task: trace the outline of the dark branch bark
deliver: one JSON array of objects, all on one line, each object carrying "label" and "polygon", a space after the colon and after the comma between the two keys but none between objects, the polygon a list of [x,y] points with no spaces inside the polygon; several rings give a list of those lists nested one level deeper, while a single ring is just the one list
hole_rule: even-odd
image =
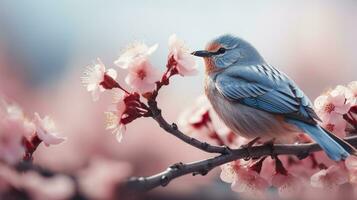
[{"label": "dark branch bark", "polygon": [[159,125],[162,128],[167,132],[176,137],[180,139],[186,143],[197,148],[209,153],[213,153],[226,154],[230,151],[227,147],[211,145],[205,142],[202,142],[183,133],[179,130],[176,124],[169,124],[162,116],[161,111],[157,106],[157,102],[154,100],[149,100],[148,103],[150,111],[151,111],[152,117]]},{"label": "dark branch bark", "polygon": [[[266,145],[260,145],[249,148],[242,148],[231,150],[227,153],[209,159],[185,164],[181,163],[174,164],[164,171],[155,175],[147,177],[132,178],[127,182],[123,185],[122,189],[128,191],[142,192],[161,186],[165,186],[170,183],[173,179],[189,174],[197,175],[198,174],[202,175],[206,175],[209,171],[216,167],[234,160],[247,158],[254,157],[258,158],[259,157],[270,155],[294,155],[298,157],[303,158],[307,156],[311,153],[322,150],[317,143],[311,143],[307,144],[277,144],[272,146]],[[357,148],[357,136],[353,136],[345,139],[349,143]]]}]

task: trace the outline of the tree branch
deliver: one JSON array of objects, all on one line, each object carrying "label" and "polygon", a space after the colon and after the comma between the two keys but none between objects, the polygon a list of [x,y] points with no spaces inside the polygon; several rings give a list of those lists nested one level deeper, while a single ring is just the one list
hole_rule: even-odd
[{"label": "tree branch", "polygon": [[214,153],[225,154],[229,153],[229,148],[222,146],[217,146],[211,145],[206,142],[202,142],[183,133],[179,130],[176,124],[170,124],[162,117],[161,110],[157,107],[157,103],[155,99],[150,99],[148,100],[149,110],[150,108],[152,118],[159,124],[159,126],[172,135],[180,139],[186,143],[199,149],[209,153]]},{"label": "tree branch", "polygon": [[[216,167],[221,165],[238,159],[242,159],[254,157],[258,158],[259,157],[270,155],[294,155],[300,158],[303,158],[307,156],[311,153],[322,150],[320,146],[316,143],[309,143],[307,144],[277,144],[272,146],[266,145],[260,145],[251,147],[250,149],[246,148],[242,148],[231,150],[227,154],[223,154],[209,159],[185,164],[181,163],[174,164],[161,173],[147,177],[136,177],[132,178],[125,183],[123,189],[129,191],[141,192],[149,190],[159,186],[165,186],[169,184],[173,179],[189,174],[197,175],[198,174],[202,175],[206,175],[209,171]],[[357,136],[345,138],[345,141],[349,142],[353,146],[357,147]]]}]

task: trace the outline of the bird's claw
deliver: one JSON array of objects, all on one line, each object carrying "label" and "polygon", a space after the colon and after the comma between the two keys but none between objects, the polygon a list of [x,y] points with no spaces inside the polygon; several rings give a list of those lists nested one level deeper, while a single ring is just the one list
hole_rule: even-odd
[{"label": "bird's claw", "polygon": [[248,154],[249,155],[245,158],[243,159],[247,161],[251,159],[252,158],[251,154],[251,150],[252,146],[256,143],[262,138],[259,137],[257,137],[255,138],[247,143],[248,144],[241,145],[241,148],[246,149]]},{"label": "bird's claw", "polygon": [[276,158],[277,156],[274,149],[274,144],[276,139],[275,138],[271,138],[273,139],[267,141],[263,143],[263,146],[267,146],[270,150],[270,154],[272,158]]}]

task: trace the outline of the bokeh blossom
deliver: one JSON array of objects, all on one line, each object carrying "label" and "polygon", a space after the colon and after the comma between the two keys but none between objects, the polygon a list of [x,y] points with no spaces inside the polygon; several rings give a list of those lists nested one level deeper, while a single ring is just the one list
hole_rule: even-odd
[{"label": "bokeh blossom", "polygon": [[144,43],[138,42],[136,42],[132,44],[126,49],[124,51],[114,63],[119,67],[124,68],[122,69],[127,69],[133,66],[137,60],[142,60],[142,59],[146,60],[151,54],[155,52],[158,47],[158,45],[156,44],[149,47]]},{"label": "bokeh blossom", "polygon": [[114,69],[110,69],[106,70],[106,68],[103,62],[99,59],[97,59],[97,63],[93,64],[94,65],[87,66],[83,77],[81,77],[82,81],[82,82],[86,87],[88,92],[91,92],[92,97],[95,102],[99,99],[99,94],[107,89],[110,89],[116,86],[112,84],[114,79],[115,80],[117,73]]},{"label": "bokeh blossom", "polygon": [[356,100],[357,102],[357,81],[354,81],[348,84],[348,88],[350,89],[351,93],[351,100],[349,101],[354,101],[352,102],[357,103]]},{"label": "bokeh blossom", "polygon": [[110,160],[102,158],[96,158],[91,161],[89,166],[79,172],[79,182],[81,191],[88,197],[92,199],[115,199],[115,195],[116,195],[120,185],[119,186],[120,182],[125,181],[127,177],[131,174],[132,168],[128,163],[124,162]]},{"label": "bokeh blossom", "polygon": [[39,138],[43,141],[46,146],[59,144],[66,140],[66,138],[58,135],[58,131],[54,122],[49,116],[46,116],[43,118],[42,119],[38,113],[35,113],[34,116],[34,122],[36,125],[36,133]]},{"label": "bokeh blossom", "polygon": [[189,50],[185,45],[184,41],[180,39],[175,35],[177,34],[174,34],[169,37],[169,40],[168,45],[169,43],[168,67],[172,67],[182,76],[188,76],[195,75],[198,73],[197,66],[195,60],[192,55],[191,55]]},{"label": "bokeh blossom", "polygon": [[344,166],[340,165],[332,165],[326,169],[323,169],[311,176],[311,185],[314,187],[320,188],[332,191],[338,189],[338,185],[339,186],[347,182],[348,182],[349,178],[348,173]]},{"label": "bokeh blossom", "polygon": [[261,177],[258,172],[247,165],[242,164],[240,161],[232,161],[234,162],[227,163],[221,166],[222,171],[220,177],[224,182],[231,183],[232,190],[237,192],[244,196],[253,197],[253,196],[258,199],[262,198],[264,195],[266,190],[269,186],[268,181]]},{"label": "bokeh blossom", "polygon": [[221,145],[225,145],[233,148],[238,147],[247,142],[247,140],[234,134],[225,124],[221,121],[208,100],[206,96],[202,95],[197,98],[194,104],[183,111],[180,115],[178,121],[180,128],[187,134],[198,139],[214,144]]}]

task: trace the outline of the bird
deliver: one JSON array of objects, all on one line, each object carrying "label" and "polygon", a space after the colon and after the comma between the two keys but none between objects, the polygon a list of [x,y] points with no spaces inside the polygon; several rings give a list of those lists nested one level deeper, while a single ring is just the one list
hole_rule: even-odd
[{"label": "bird", "polygon": [[260,138],[263,141],[273,141],[283,143],[292,142],[298,133],[305,133],[311,137],[323,149],[330,159],[337,161],[343,160],[352,155],[356,155],[356,149],[348,143],[322,127],[317,123],[321,120],[314,110],[310,100],[298,86],[295,82],[284,73],[266,62],[256,49],[248,42],[241,38],[230,34],[225,34],[214,39],[207,44],[205,50],[194,51],[190,54],[203,58],[205,67],[205,93],[213,108],[224,123],[235,133],[248,139]]}]

